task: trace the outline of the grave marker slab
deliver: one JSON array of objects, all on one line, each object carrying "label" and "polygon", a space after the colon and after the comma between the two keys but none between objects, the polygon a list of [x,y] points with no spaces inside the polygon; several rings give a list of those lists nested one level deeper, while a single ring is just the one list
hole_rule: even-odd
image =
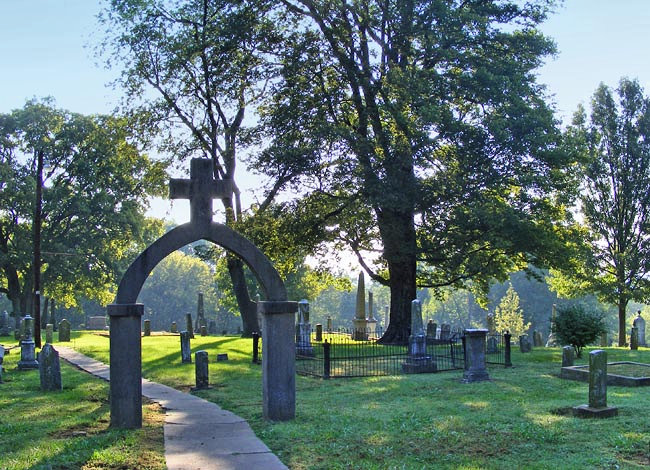
[{"label": "grave marker slab", "polygon": [[39,364],[40,386],[43,391],[51,391],[62,390],[59,354],[50,343],[44,345],[39,354]]},{"label": "grave marker slab", "polygon": [[59,323],[59,339],[58,337],[59,342],[69,342],[70,340],[70,329],[71,331],[70,323],[67,319],[63,318]]},{"label": "grave marker slab", "polygon": [[200,390],[209,388],[209,383],[208,352],[204,350],[200,350],[195,353],[195,379],[196,385],[194,390]]},{"label": "grave marker slab", "polygon": [[574,414],[579,417],[598,418],[606,418],[618,415],[618,407],[607,407],[607,352],[603,350],[596,350],[589,353],[589,401],[588,405],[582,405],[574,408]]},{"label": "grave marker slab", "polygon": [[181,331],[180,335],[181,347],[181,363],[191,363],[192,361],[191,357],[190,340],[190,336],[188,331]]},{"label": "grave marker slab", "polygon": [[562,349],[562,366],[560,367],[570,367],[574,365],[574,348],[571,346],[564,346]]},{"label": "grave marker slab", "polygon": [[638,332],[638,345],[646,348],[646,339],[645,337],[646,323],[645,319],[641,315],[641,311],[639,310],[636,317],[633,322],[633,326],[637,328]]},{"label": "grave marker slab", "polygon": [[468,383],[490,380],[486,365],[486,341],[487,329],[466,329],[465,332],[465,368],[461,382]]}]

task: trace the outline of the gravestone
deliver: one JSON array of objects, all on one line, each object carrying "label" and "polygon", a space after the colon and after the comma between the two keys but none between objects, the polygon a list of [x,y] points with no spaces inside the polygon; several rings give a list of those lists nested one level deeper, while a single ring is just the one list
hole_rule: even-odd
[{"label": "gravestone", "polygon": [[217,354],[217,358],[216,359],[217,362],[228,361],[228,354],[226,353],[219,353],[221,354]]},{"label": "gravestone", "polygon": [[0,345],[0,383],[3,383],[2,378],[3,368],[3,364],[5,352],[4,346],[2,345]]},{"label": "gravestone", "polygon": [[86,330],[107,330],[106,316],[91,316],[87,318]]},{"label": "gravestone", "polygon": [[426,337],[424,332],[421,308],[421,302],[416,299],[411,302],[411,334],[409,337],[409,346],[407,358],[402,365],[402,371],[405,373],[421,373],[434,372],[438,369],[435,359],[427,354],[426,345]]},{"label": "gravestone", "polygon": [[633,322],[633,326],[638,329],[638,346],[646,347],[645,331],[646,327],[646,323],[645,319],[641,315],[641,311],[639,310],[636,317]]},{"label": "gravestone", "polygon": [[33,318],[28,314],[24,319],[24,338],[21,342],[21,358],[18,364],[18,369],[21,370],[35,369],[39,366],[35,356],[35,343],[32,338],[32,332]]},{"label": "gravestone", "polygon": [[449,324],[443,324],[441,325],[440,336],[440,340],[445,341],[446,341],[450,340],[451,336],[451,325]]},{"label": "gravestone", "polygon": [[10,334],[9,315],[6,311],[3,311],[0,315],[0,336],[7,336]]},{"label": "gravestone", "polygon": [[322,334],[323,332],[323,328],[322,324],[318,323],[317,325],[316,323],[316,336],[315,340],[318,342],[322,342],[323,338]]},{"label": "gravestone", "polygon": [[431,319],[430,319],[427,324],[426,335],[427,339],[430,340],[434,340],[436,339],[437,329],[437,324]]},{"label": "gravestone", "polygon": [[217,325],[215,320],[209,320],[208,323],[208,334],[211,335],[216,335],[217,333]]},{"label": "gravestone", "polygon": [[43,391],[51,391],[62,390],[59,354],[50,343],[44,345],[39,354],[39,358],[38,363],[40,379],[40,386]]},{"label": "gravestone", "polygon": [[608,338],[607,332],[603,332],[600,337],[600,346],[603,347],[609,347]]},{"label": "gravestone", "polygon": [[542,338],[541,332],[537,331],[534,331],[533,334],[533,343],[534,347],[543,347],[544,345]]},{"label": "gravestone", "polygon": [[332,320],[331,316],[328,316],[327,319],[327,331],[331,333],[332,331]]},{"label": "gravestone", "polygon": [[522,353],[528,353],[532,351],[532,344],[528,336],[529,335],[522,335],[519,337],[520,351]]},{"label": "gravestone", "polygon": [[190,313],[186,313],[186,330],[189,335],[189,337],[193,339],[194,337],[194,332],[192,322],[192,317]]},{"label": "gravestone", "polygon": [[365,292],[365,283],[364,272],[359,273],[355,309],[355,317],[353,321],[353,327],[354,329],[352,337],[353,340],[364,341],[368,339],[368,325],[366,315]]},{"label": "gravestone", "polygon": [[[554,332],[553,334],[552,330],[546,342],[546,347],[557,347],[558,345],[557,339]],[[554,325],[556,316],[556,304],[552,304],[552,308],[551,325]]]},{"label": "gravestone", "polygon": [[204,337],[208,335],[207,328],[205,325],[201,325],[200,328],[200,334],[203,338]]},{"label": "gravestone", "polygon": [[144,323],[143,332],[143,336],[150,336],[151,334],[151,321],[147,319],[148,320],[144,320],[143,325]]},{"label": "gravestone", "polygon": [[367,326],[367,330],[369,337],[376,337],[376,333],[377,321],[374,315],[374,297],[372,291],[368,291],[368,309]]},{"label": "gravestone", "polygon": [[468,383],[490,380],[486,365],[486,341],[487,329],[465,329],[465,368],[461,382]]},{"label": "gravestone", "polygon": [[204,309],[204,298],[203,293],[198,293],[197,308],[197,313],[195,329],[196,331],[200,331],[201,326],[207,326]]},{"label": "gravestone", "polygon": [[170,329],[170,332],[173,333],[178,333],[178,331],[176,322],[172,322]]},{"label": "gravestone", "polygon": [[607,353],[603,350],[596,350],[589,353],[589,404],[574,407],[574,414],[579,417],[598,418],[606,418],[618,415],[618,407],[607,407]]},{"label": "gravestone", "polygon": [[571,346],[564,346],[562,349],[562,366],[560,367],[572,367],[574,364],[574,348]]},{"label": "gravestone", "polygon": [[46,338],[45,342],[51,344],[53,343],[53,325],[51,324],[47,324],[46,327]]},{"label": "gravestone", "polygon": [[181,347],[181,363],[192,363],[191,355],[190,340],[190,336],[188,331],[181,331],[180,335]]},{"label": "gravestone", "polygon": [[633,350],[638,350],[639,342],[639,335],[637,327],[632,327],[631,331],[630,340],[630,349]]},{"label": "gravestone", "polygon": [[312,357],[315,355],[310,336],[311,334],[311,328],[309,320],[309,302],[305,299],[298,302],[298,323],[296,326],[296,355]]},{"label": "gravestone", "polygon": [[59,342],[69,342],[70,340],[70,323],[68,320],[64,318],[59,323],[59,339],[58,337]]},{"label": "gravestone", "polygon": [[498,347],[498,341],[496,337],[494,336],[490,336],[487,340],[487,353],[490,354],[495,354],[499,352]]},{"label": "gravestone", "polygon": [[209,381],[208,352],[204,350],[200,350],[195,353],[195,377],[196,385],[193,390],[200,390],[209,388]]}]

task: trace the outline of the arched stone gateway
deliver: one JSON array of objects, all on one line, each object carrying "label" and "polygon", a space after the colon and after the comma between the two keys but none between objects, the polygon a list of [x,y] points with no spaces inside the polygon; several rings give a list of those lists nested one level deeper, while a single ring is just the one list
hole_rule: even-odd
[{"label": "arched stone gateway", "polygon": [[229,197],[230,186],[211,178],[211,160],[193,159],[191,163],[191,180],[172,180],[170,187],[171,198],[188,197],[191,204],[191,221],[168,232],[141,253],[128,269],[120,283],[114,304],[107,306],[110,320],[110,376],[111,426],[125,428],[142,427],[141,346],[141,319],[145,306],[135,302],[146,279],[160,261],[181,247],[200,240],[210,241],[238,255],[251,269],[265,293],[267,301],[258,303],[258,309],[263,315],[263,350],[262,369],[263,391],[263,413],[266,419],[287,420],[295,417],[295,350],[293,342],[294,314],[297,310],[297,303],[288,301],[283,281],[267,257],[247,239],[226,226],[212,222],[212,197]]}]

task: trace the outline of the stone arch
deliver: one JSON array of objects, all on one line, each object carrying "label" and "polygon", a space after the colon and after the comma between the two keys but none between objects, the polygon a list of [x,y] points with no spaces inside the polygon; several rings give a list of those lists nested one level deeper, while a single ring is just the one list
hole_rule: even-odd
[{"label": "stone arch", "polygon": [[159,262],[167,256],[185,245],[201,240],[210,241],[238,255],[249,267],[256,277],[269,301],[287,301],[286,289],[282,280],[270,261],[254,244],[244,237],[223,224],[213,223],[202,225],[189,223],[178,226],[168,232],[143,251],[127,270],[120,283],[114,304],[134,304],[146,279]]}]

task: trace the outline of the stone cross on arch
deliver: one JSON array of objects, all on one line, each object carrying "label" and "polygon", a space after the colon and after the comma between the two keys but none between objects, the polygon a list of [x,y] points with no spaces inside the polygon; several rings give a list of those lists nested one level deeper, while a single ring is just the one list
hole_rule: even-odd
[{"label": "stone cross on arch", "polygon": [[190,179],[171,179],[169,188],[170,192],[170,199],[190,199],[190,224],[205,224],[209,225],[212,221],[213,208],[212,199],[223,199],[231,197],[233,190],[232,180],[221,180],[213,178],[212,163],[211,159],[199,158],[195,158],[191,160],[190,174]]}]

